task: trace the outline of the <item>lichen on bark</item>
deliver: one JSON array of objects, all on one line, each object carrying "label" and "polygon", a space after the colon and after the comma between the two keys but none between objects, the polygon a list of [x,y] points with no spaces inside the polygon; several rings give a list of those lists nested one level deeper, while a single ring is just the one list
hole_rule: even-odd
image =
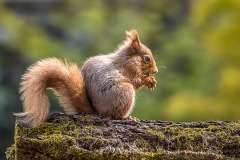
[{"label": "lichen on bark", "polygon": [[58,114],[56,113],[49,116],[48,120],[34,129],[18,122],[16,123],[15,132],[15,144],[11,147],[7,149],[6,154],[7,159],[65,159],[227,159],[240,158],[240,121],[223,121],[201,122],[175,123],[171,122],[142,120],[140,122],[115,120],[110,120],[100,116],[84,114],[80,115],[74,115]]}]

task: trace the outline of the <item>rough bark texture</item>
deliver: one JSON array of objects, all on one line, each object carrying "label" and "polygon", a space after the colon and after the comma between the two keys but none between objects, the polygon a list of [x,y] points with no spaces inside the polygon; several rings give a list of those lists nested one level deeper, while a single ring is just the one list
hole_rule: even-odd
[{"label": "rough bark texture", "polygon": [[7,159],[42,159],[46,160],[51,159],[165,159],[240,159],[240,121],[223,121],[178,123],[159,121],[140,120],[142,122],[111,120],[94,115],[77,115],[55,114],[49,115],[48,121],[42,124],[38,127],[34,129],[30,128],[23,124],[16,123],[15,134],[15,144],[6,151]]}]

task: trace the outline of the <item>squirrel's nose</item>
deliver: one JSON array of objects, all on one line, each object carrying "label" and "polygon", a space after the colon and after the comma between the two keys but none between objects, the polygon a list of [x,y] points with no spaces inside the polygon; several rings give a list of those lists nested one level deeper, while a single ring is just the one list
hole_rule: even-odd
[{"label": "squirrel's nose", "polygon": [[154,75],[156,73],[158,73],[158,69],[157,68],[153,70]]}]

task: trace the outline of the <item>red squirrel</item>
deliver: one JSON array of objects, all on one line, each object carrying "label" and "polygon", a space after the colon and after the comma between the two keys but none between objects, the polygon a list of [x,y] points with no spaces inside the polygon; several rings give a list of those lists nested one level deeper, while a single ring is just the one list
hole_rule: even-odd
[{"label": "red squirrel", "polygon": [[49,112],[50,104],[46,91],[47,87],[55,91],[54,92],[59,98],[59,100],[67,114],[89,113],[101,115],[113,119],[126,120],[138,120],[136,117],[129,116],[133,108],[135,101],[135,90],[136,90],[145,85],[150,89],[154,89],[157,83],[155,79],[152,75],[158,72],[157,66],[153,56],[151,50],[141,43],[138,34],[136,30],[126,31],[126,40],[119,46],[117,50],[109,54],[91,57],[85,61],[81,69],[76,65],[65,60],[60,60],[56,58],[48,58],[41,60],[30,66],[26,72],[22,77],[22,81],[20,85],[21,100],[23,100],[24,112],[15,114],[23,122],[33,127],[35,127],[45,121]]}]

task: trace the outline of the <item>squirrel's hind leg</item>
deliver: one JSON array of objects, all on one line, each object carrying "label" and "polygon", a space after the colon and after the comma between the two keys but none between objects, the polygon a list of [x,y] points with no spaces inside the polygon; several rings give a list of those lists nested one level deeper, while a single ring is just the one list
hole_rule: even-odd
[{"label": "squirrel's hind leg", "polygon": [[103,103],[97,103],[98,106],[95,107],[98,111],[99,114],[102,115],[109,117],[112,119],[127,120],[132,120],[137,121],[138,119],[134,117],[129,116],[133,109],[135,102],[135,91],[133,85],[129,83],[121,83],[123,84],[119,84],[106,91],[105,94],[101,95],[101,102]]}]

